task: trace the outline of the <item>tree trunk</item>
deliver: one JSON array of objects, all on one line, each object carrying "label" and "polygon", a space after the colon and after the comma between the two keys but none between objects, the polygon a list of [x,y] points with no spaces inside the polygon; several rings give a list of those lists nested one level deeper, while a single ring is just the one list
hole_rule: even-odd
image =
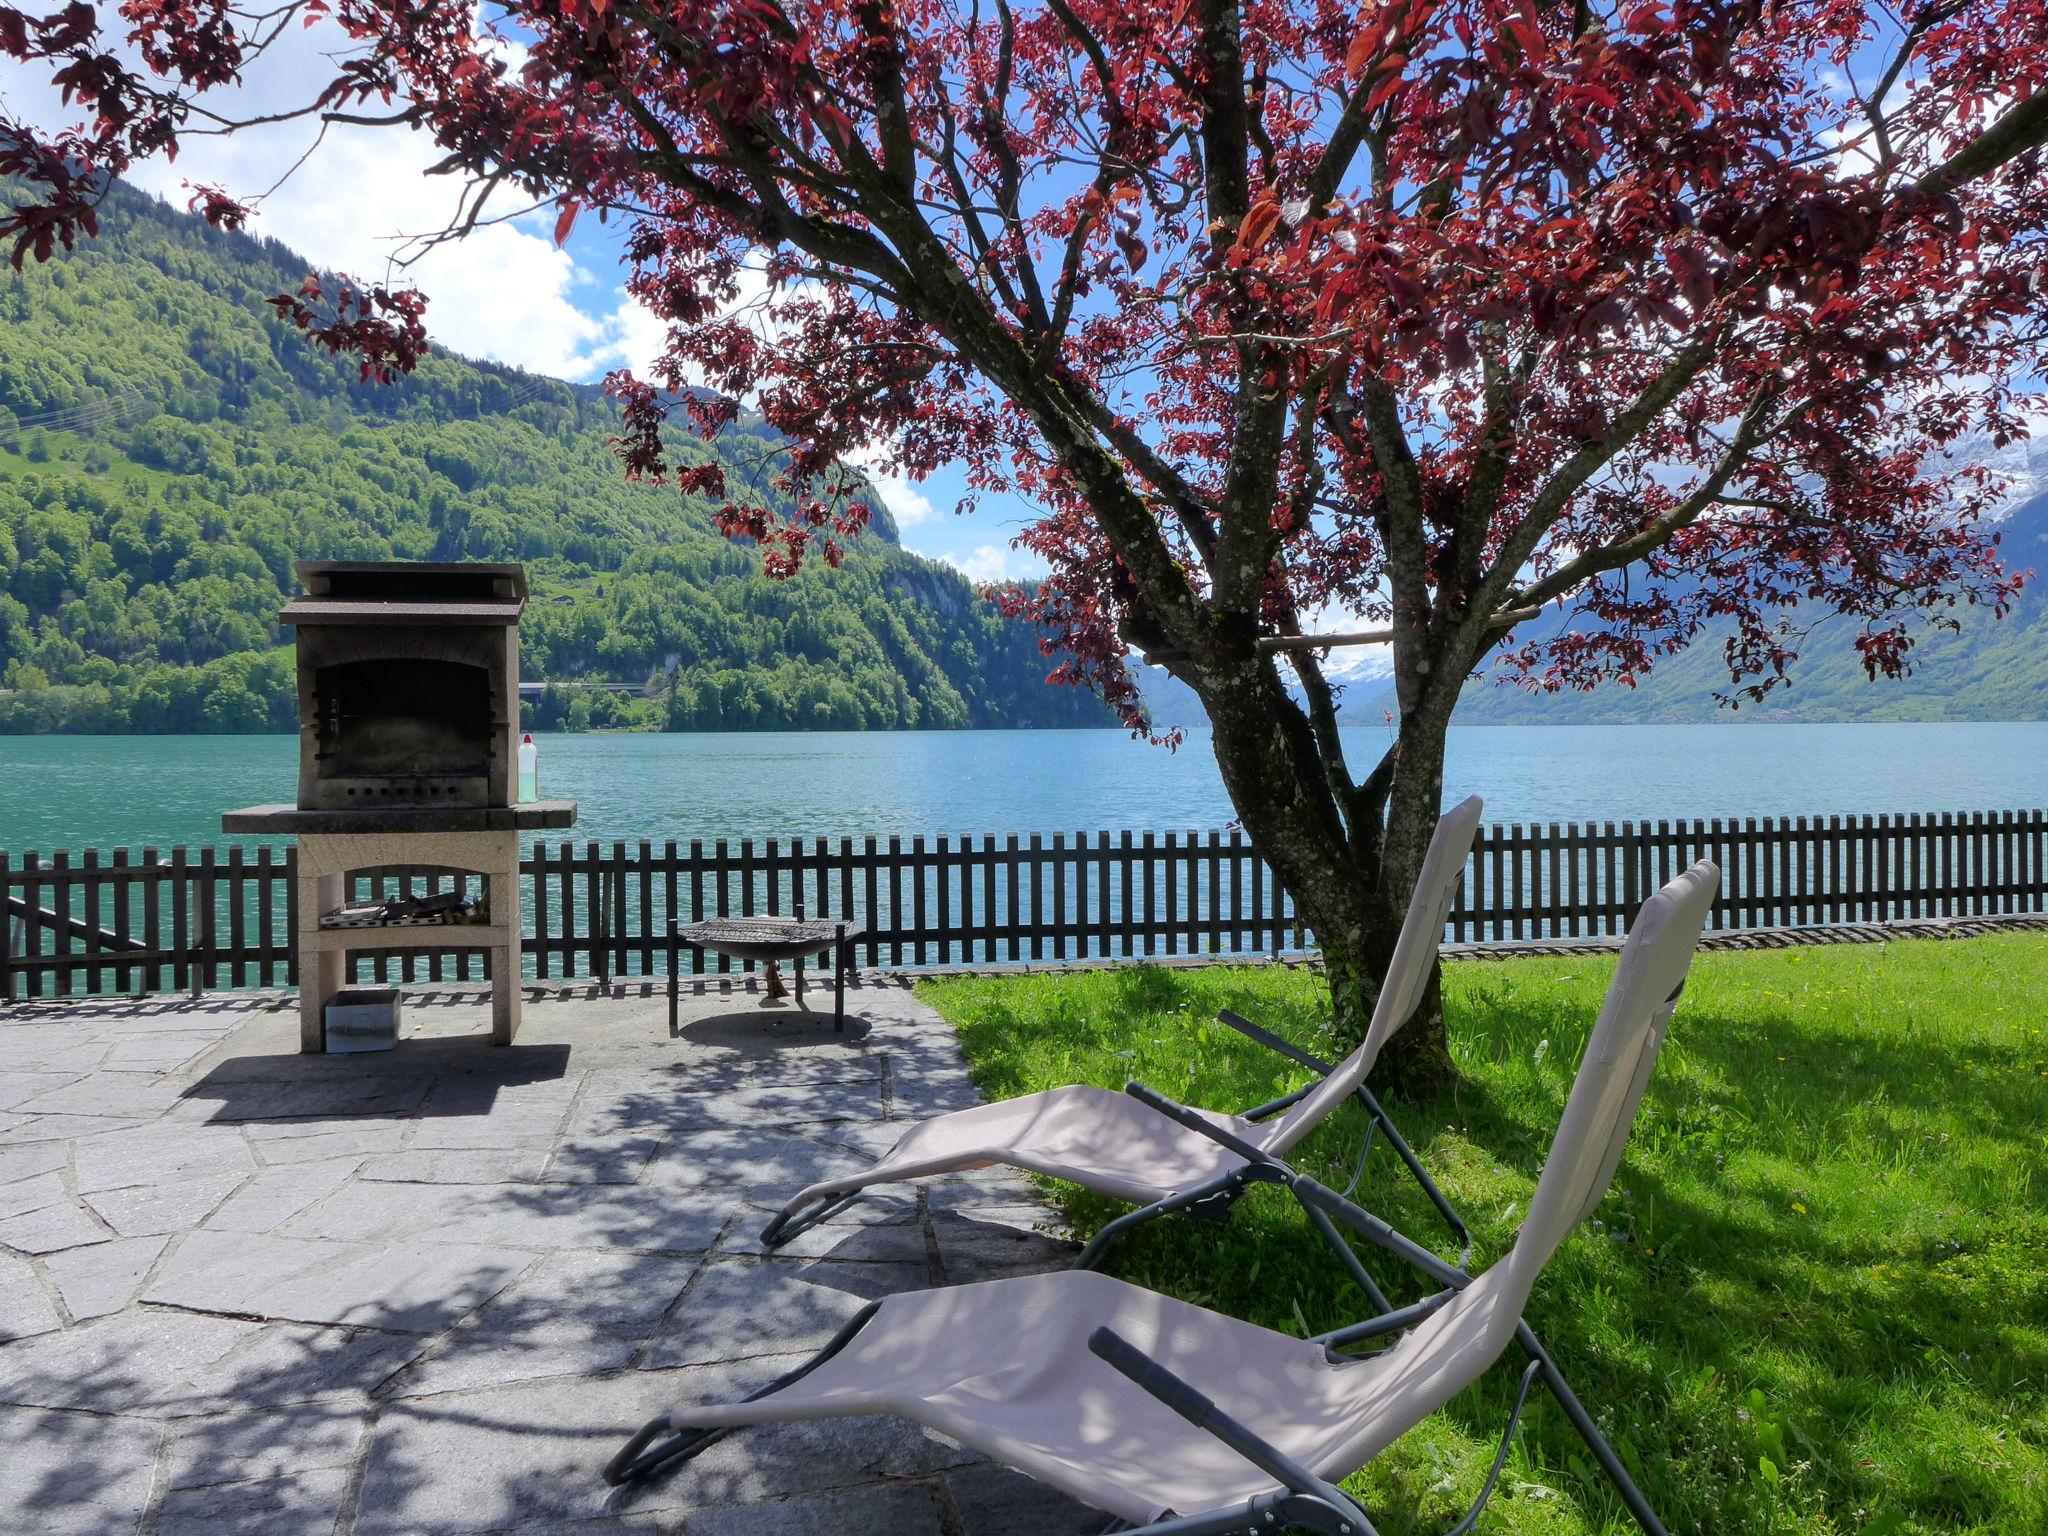
[{"label": "tree trunk", "polygon": [[[1455,1080],[1458,1072],[1449,1053],[1445,1019],[1441,1008],[1440,969],[1433,964],[1431,978],[1413,1017],[1386,1044],[1373,1075],[1374,1083],[1394,1085],[1410,1096],[1433,1094]],[[1371,945],[1360,955],[1343,946],[1324,946],[1322,953],[1332,997],[1333,1015],[1346,1048],[1355,1046],[1364,1037],[1392,949],[1391,939],[1383,946]],[[1390,913],[1397,932],[1400,913]]]},{"label": "tree trunk", "polygon": [[[1439,813],[1445,732],[1431,712],[1406,720],[1385,769],[1386,794],[1355,795],[1342,814],[1315,734],[1271,667],[1252,665],[1228,677],[1215,673],[1195,679],[1211,717],[1213,746],[1226,790],[1251,840],[1292,897],[1298,916],[1315,937],[1329,978],[1334,1028],[1341,1049],[1362,1042]],[[1412,1092],[1434,1089],[1454,1077],[1435,978],[1416,1014],[1388,1044],[1376,1074]]]},{"label": "tree trunk", "polygon": [[[1396,930],[1419,877],[1442,810],[1444,765],[1448,723],[1447,713],[1427,706],[1404,719],[1397,747],[1398,762],[1389,796],[1385,833],[1383,881]],[[1432,956],[1430,980],[1412,1018],[1388,1043],[1383,1056],[1385,1074],[1411,1093],[1430,1092],[1453,1081],[1457,1074],[1449,1050],[1441,997],[1441,964]]]},{"label": "tree trunk", "polygon": [[[1290,873],[1276,869],[1294,898],[1297,912],[1316,938],[1330,987],[1333,1027],[1340,1049],[1348,1051],[1364,1040],[1413,890],[1413,878],[1397,870],[1418,869],[1430,838],[1427,829],[1417,844],[1397,847],[1391,826],[1383,853],[1359,866],[1360,879],[1344,880],[1323,877],[1328,871]],[[1391,1082],[1410,1094],[1433,1092],[1456,1078],[1441,1006],[1439,969],[1433,963],[1431,980],[1414,1015],[1385,1045],[1374,1081]]]}]

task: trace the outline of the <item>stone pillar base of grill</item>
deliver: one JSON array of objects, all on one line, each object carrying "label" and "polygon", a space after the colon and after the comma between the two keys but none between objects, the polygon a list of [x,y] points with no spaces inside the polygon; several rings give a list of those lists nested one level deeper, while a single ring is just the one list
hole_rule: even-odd
[{"label": "stone pillar base of grill", "polygon": [[[511,1045],[521,1020],[521,970],[520,833],[514,829],[483,831],[309,833],[299,836],[297,910],[302,1053],[325,1052],[325,1005],[345,985],[349,952],[407,949],[481,949],[488,954],[492,985],[492,1045]],[[322,929],[319,915],[341,906],[346,878],[351,871],[401,865],[424,866],[479,874],[485,879],[489,921],[460,927],[404,925]]]}]

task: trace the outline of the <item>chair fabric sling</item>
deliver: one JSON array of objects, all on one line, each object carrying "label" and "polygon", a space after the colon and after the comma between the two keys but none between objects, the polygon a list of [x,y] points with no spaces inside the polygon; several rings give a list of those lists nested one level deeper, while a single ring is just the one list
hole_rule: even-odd
[{"label": "chair fabric sling", "polygon": [[[881,1160],[860,1172],[820,1181],[796,1193],[761,1234],[771,1247],[833,1214],[872,1185],[1005,1165],[1056,1177],[1141,1207],[1178,1198],[1194,1202],[1216,1192],[1245,1161],[1118,1092],[1078,1084],[942,1115],[913,1126]],[[1411,1016],[1426,990],[1444,925],[1479,824],[1483,803],[1473,796],[1443,815],[1427,850],[1364,1042],[1282,1114],[1267,1120],[1204,1110],[1217,1124],[1278,1157],[1294,1146],[1361,1086],[1386,1043]]]},{"label": "chair fabric sling", "polygon": [[[1700,864],[1670,883],[1641,910],[1583,1057],[1526,1219],[1510,1253],[1417,1318],[1382,1352],[1358,1358],[1085,1271],[1066,1271],[886,1297],[861,1316],[817,1359],[744,1404],[683,1406],[642,1428],[607,1471],[616,1482],[642,1475],[740,1425],[888,1412],[906,1416],[1014,1466],[1088,1504],[1163,1536],[1240,1530],[1274,1510],[1330,1531],[1372,1532],[1366,1513],[1333,1487],[1475,1381],[1518,1338],[1523,1308],[1540,1272],[1569,1232],[1596,1207],[1617,1165],[1719,880],[1712,864]],[[1288,1173],[1290,1187],[1365,1236],[1389,1231],[1381,1221],[1304,1176]],[[665,1432],[682,1438],[648,1449]]]}]

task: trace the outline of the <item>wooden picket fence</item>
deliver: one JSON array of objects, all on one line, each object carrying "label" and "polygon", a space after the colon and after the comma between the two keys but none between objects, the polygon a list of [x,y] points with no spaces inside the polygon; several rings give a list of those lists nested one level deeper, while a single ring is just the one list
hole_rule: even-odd
[{"label": "wooden picket fence", "polygon": [[[1092,959],[1296,953],[1314,946],[1272,871],[1238,831],[1013,836],[534,844],[523,864],[526,968],[536,979],[619,978],[664,974],[669,922],[732,915],[828,914],[865,926],[858,957],[868,967],[997,966]],[[1711,926],[1749,930],[2048,911],[2048,812],[2032,811],[1494,826],[1481,829],[1445,937],[1457,944],[1614,936],[1649,892],[1698,857],[1713,858],[1725,871]],[[294,858],[290,849],[229,847],[0,854],[6,944],[0,956],[0,998],[201,991],[296,984]],[[363,980],[481,981],[484,956],[461,950],[456,928],[448,951],[365,955],[356,964]],[[475,877],[409,867],[360,872],[350,896],[433,893]],[[736,963],[683,948],[679,960],[692,971],[732,969]]]}]

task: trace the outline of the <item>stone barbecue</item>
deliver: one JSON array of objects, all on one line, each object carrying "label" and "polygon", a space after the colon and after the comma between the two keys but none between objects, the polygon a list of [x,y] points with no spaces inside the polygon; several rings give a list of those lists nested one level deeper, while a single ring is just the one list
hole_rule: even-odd
[{"label": "stone barbecue", "polygon": [[[520,832],[572,826],[573,802],[515,803],[518,726],[518,625],[529,591],[521,565],[484,563],[301,561],[294,566],[306,589],[278,617],[296,630],[300,750],[297,803],[247,807],[223,815],[224,832],[297,836],[297,934],[303,1051],[327,1050],[326,1008],[348,982],[349,955],[400,950],[483,951],[493,980],[492,1041],[508,1045],[519,1027],[521,969]],[[394,869],[482,876],[479,898],[432,918],[394,911],[388,921],[364,921],[347,911],[354,875]]]}]

